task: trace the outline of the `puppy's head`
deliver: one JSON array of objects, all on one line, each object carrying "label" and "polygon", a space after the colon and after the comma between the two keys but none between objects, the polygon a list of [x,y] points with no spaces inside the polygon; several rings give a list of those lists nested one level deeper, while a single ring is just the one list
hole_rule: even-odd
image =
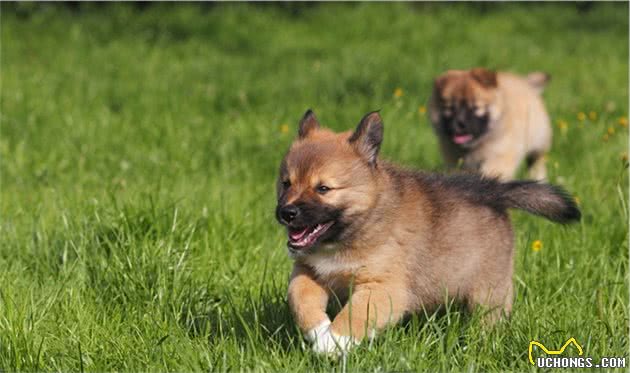
[{"label": "puppy's head", "polygon": [[377,112],[367,114],[361,121],[354,132],[336,133],[321,127],[313,112],[308,110],[300,122],[298,135],[281,164],[277,185],[277,201],[276,216],[278,221],[287,228],[288,240],[287,244],[291,255],[297,256],[307,255],[321,249],[333,249],[352,237],[361,223],[363,217],[375,203],[378,194],[376,190],[376,170],[378,166],[378,154],[383,134],[383,128],[381,118]]},{"label": "puppy's head", "polygon": [[465,148],[474,146],[487,131],[490,120],[496,118],[498,109],[495,101],[496,97],[497,79],[496,73],[482,68],[476,68],[468,71],[458,70],[451,70],[435,79],[431,120],[438,125],[439,130],[455,144]]}]

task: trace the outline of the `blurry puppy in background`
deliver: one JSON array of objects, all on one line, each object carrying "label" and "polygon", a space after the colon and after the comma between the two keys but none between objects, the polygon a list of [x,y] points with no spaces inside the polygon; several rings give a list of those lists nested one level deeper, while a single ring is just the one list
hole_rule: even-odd
[{"label": "blurry puppy in background", "polygon": [[[474,173],[443,175],[408,170],[381,160],[378,155],[383,136],[383,124],[378,112],[367,113],[354,131],[336,133],[322,127],[310,109],[300,122],[298,136],[281,163],[277,185],[276,219],[286,228],[288,251],[294,262],[288,290],[288,301],[296,322],[318,353],[340,352],[408,314],[431,309],[443,303],[445,295],[462,302],[472,309],[480,305],[488,310],[487,320],[493,322],[511,311],[514,240],[507,208],[518,208],[557,222],[566,223],[578,220],[581,215],[573,199],[560,188],[532,181],[515,181],[504,183]],[[336,298],[346,303],[332,322],[326,312],[328,301]]]},{"label": "blurry puppy in background", "polygon": [[542,92],[550,78],[547,74],[539,72],[531,73],[524,78],[507,72],[495,72],[480,68],[470,70],[450,70],[435,79],[433,93],[429,105],[429,116],[439,140],[443,157],[448,167],[455,167],[460,165],[465,169],[478,171],[487,176],[497,177],[504,181],[513,179],[522,161],[526,160],[530,178],[538,180],[546,180],[545,156],[551,145],[552,132],[548,115],[541,97]]}]

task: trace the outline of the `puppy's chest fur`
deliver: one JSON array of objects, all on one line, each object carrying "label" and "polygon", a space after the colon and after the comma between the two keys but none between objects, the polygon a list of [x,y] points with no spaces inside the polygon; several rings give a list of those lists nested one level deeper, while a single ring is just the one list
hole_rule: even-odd
[{"label": "puppy's chest fur", "polygon": [[383,241],[374,240],[373,245],[368,245],[364,242],[359,249],[331,252],[324,252],[303,258],[303,262],[312,269],[318,280],[323,284],[339,293],[344,293],[351,286],[374,283],[394,282],[399,283],[404,281],[406,270],[404,255],[404,248],[400,239],[396,239],[400,232],[386,225],[391,236]]},{"label": "puppy's chest fur", "polygon": [[365,273],[368,269],[366,265],[356,258],[338,253],[322,253],[304,258],[304,263],[310,267],[314,272],[318,280],[323,284],[337,290],[344,290],[349,286],[352,281],[363,280],[367,277]]},{"label": "puppy's chest fur", "polygon": [[382,263],[387,261],[386,253],[382,252],[380,253],[372,248],[363,248],[362,253],[358,255],[356,252],[348,252],[320,253],[304,258],[304,263],[310,267],[314,272],[319,281],[329,287],[336,290],[346,290],[352,284],[359,284],[371,282],[380,279],[383,275]]}]

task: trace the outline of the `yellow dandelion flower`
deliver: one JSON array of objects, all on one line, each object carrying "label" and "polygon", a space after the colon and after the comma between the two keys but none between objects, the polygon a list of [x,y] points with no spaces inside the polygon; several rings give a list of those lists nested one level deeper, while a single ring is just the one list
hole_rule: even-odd
[{"label": "yellow dandelion flower", "polygon": [[595,121],[597,118],[597,113],[594,111],[590,111],[588,115],[589,119],[593,121]]},{"label": "yellow dandelion flower", "polygon": [[396,88],[393,93],[394,97],[398,98],[402,97],[404,93],[402,89],[400,88]]},{"label": "yellow dandelion flower", "polygon": [[568,123],[564,120],[559,120],[557,123],[558,128],[564,133],[567,131],[568,127]]},{"label": "yellow dandelion flower", "polygon": [[623,152],[620,154],[620,158],[622,162],[627,163],[628,161],[628,154],[627,152]]},{"label": "yellow dandelion flower", "polygon": [[581,203],[581,201],[579,197],[575,196],[574,195],[574,200],[577,205],[579,206]]},{"label": "yellow dandelion flower", "polygon": [[580,121],[584,121],[586,118],[586,114],[583,112],[579,112],[577,115],[577,119]]},{"label": "yellow dandelion flower", "polygon": [[534,252],[538,252],[542,249],[543,245],[541,240],[535,240],[534,242],[533,240],[531,247]]},{"label": "yellow dandelion flower", "polygon": [[607,130],[607,131],[609,135],[613,135],[615,132],[615,128],[613,127],[609,127]]},{"label": "yellow dandelion flower", "polygon": [[282,124],[280,127],[280,132],[284,134],[288,133],[289,132],[289,128],[288,124]]},{"label": "yellow dandelion flower", "polygon": [[419,105],[418,112],[419,114],[424,115],[426,112],[426,107],[422,105],[420,107]]},{"label": "yellow dandelion flower", "polygon": [[609,134],[607,133],[603,135],[602,139],[605,143],[606,142],[609,140]]},{"label": "yellow dandelion flower", "polygon": [[625,128],[628,127],[628,118],[626,117],[620,117],[618,120],[618,125]]}]

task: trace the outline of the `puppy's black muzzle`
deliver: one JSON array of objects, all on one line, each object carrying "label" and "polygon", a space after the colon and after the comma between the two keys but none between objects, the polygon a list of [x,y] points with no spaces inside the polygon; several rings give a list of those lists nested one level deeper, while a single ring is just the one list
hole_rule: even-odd
[{"label": "puppy's black muzzle", "polygon": [[292,204],[281,206],[283,207],[278,206],[277,211],[277,217],[279,221],[283,224],[288,225],[297,218],[300,214],[300,209],[296,206]]},{"label": "puppy's black muzzle", "polygon": [[476,116],[473,109],[466,108],[464,109],[460,109],[454,116],[449,118],[445,117],[442,117],[441,124],[448,136],[451,137],[457,135],[464,135],[468,134],[472,135],[475,139],[486,133],[488,129],[489,117],[489,113],[482,116]]},{"label": "puppy's black muzzle", "polygon": [[332,220],[334,221],[340,218],[341,210],[327,205],[301,202],[282,205],[279,203],[276,209],[276,218],[281,224],[292,227],[299,227],[314,226],[320,223],[325,223]]}]

